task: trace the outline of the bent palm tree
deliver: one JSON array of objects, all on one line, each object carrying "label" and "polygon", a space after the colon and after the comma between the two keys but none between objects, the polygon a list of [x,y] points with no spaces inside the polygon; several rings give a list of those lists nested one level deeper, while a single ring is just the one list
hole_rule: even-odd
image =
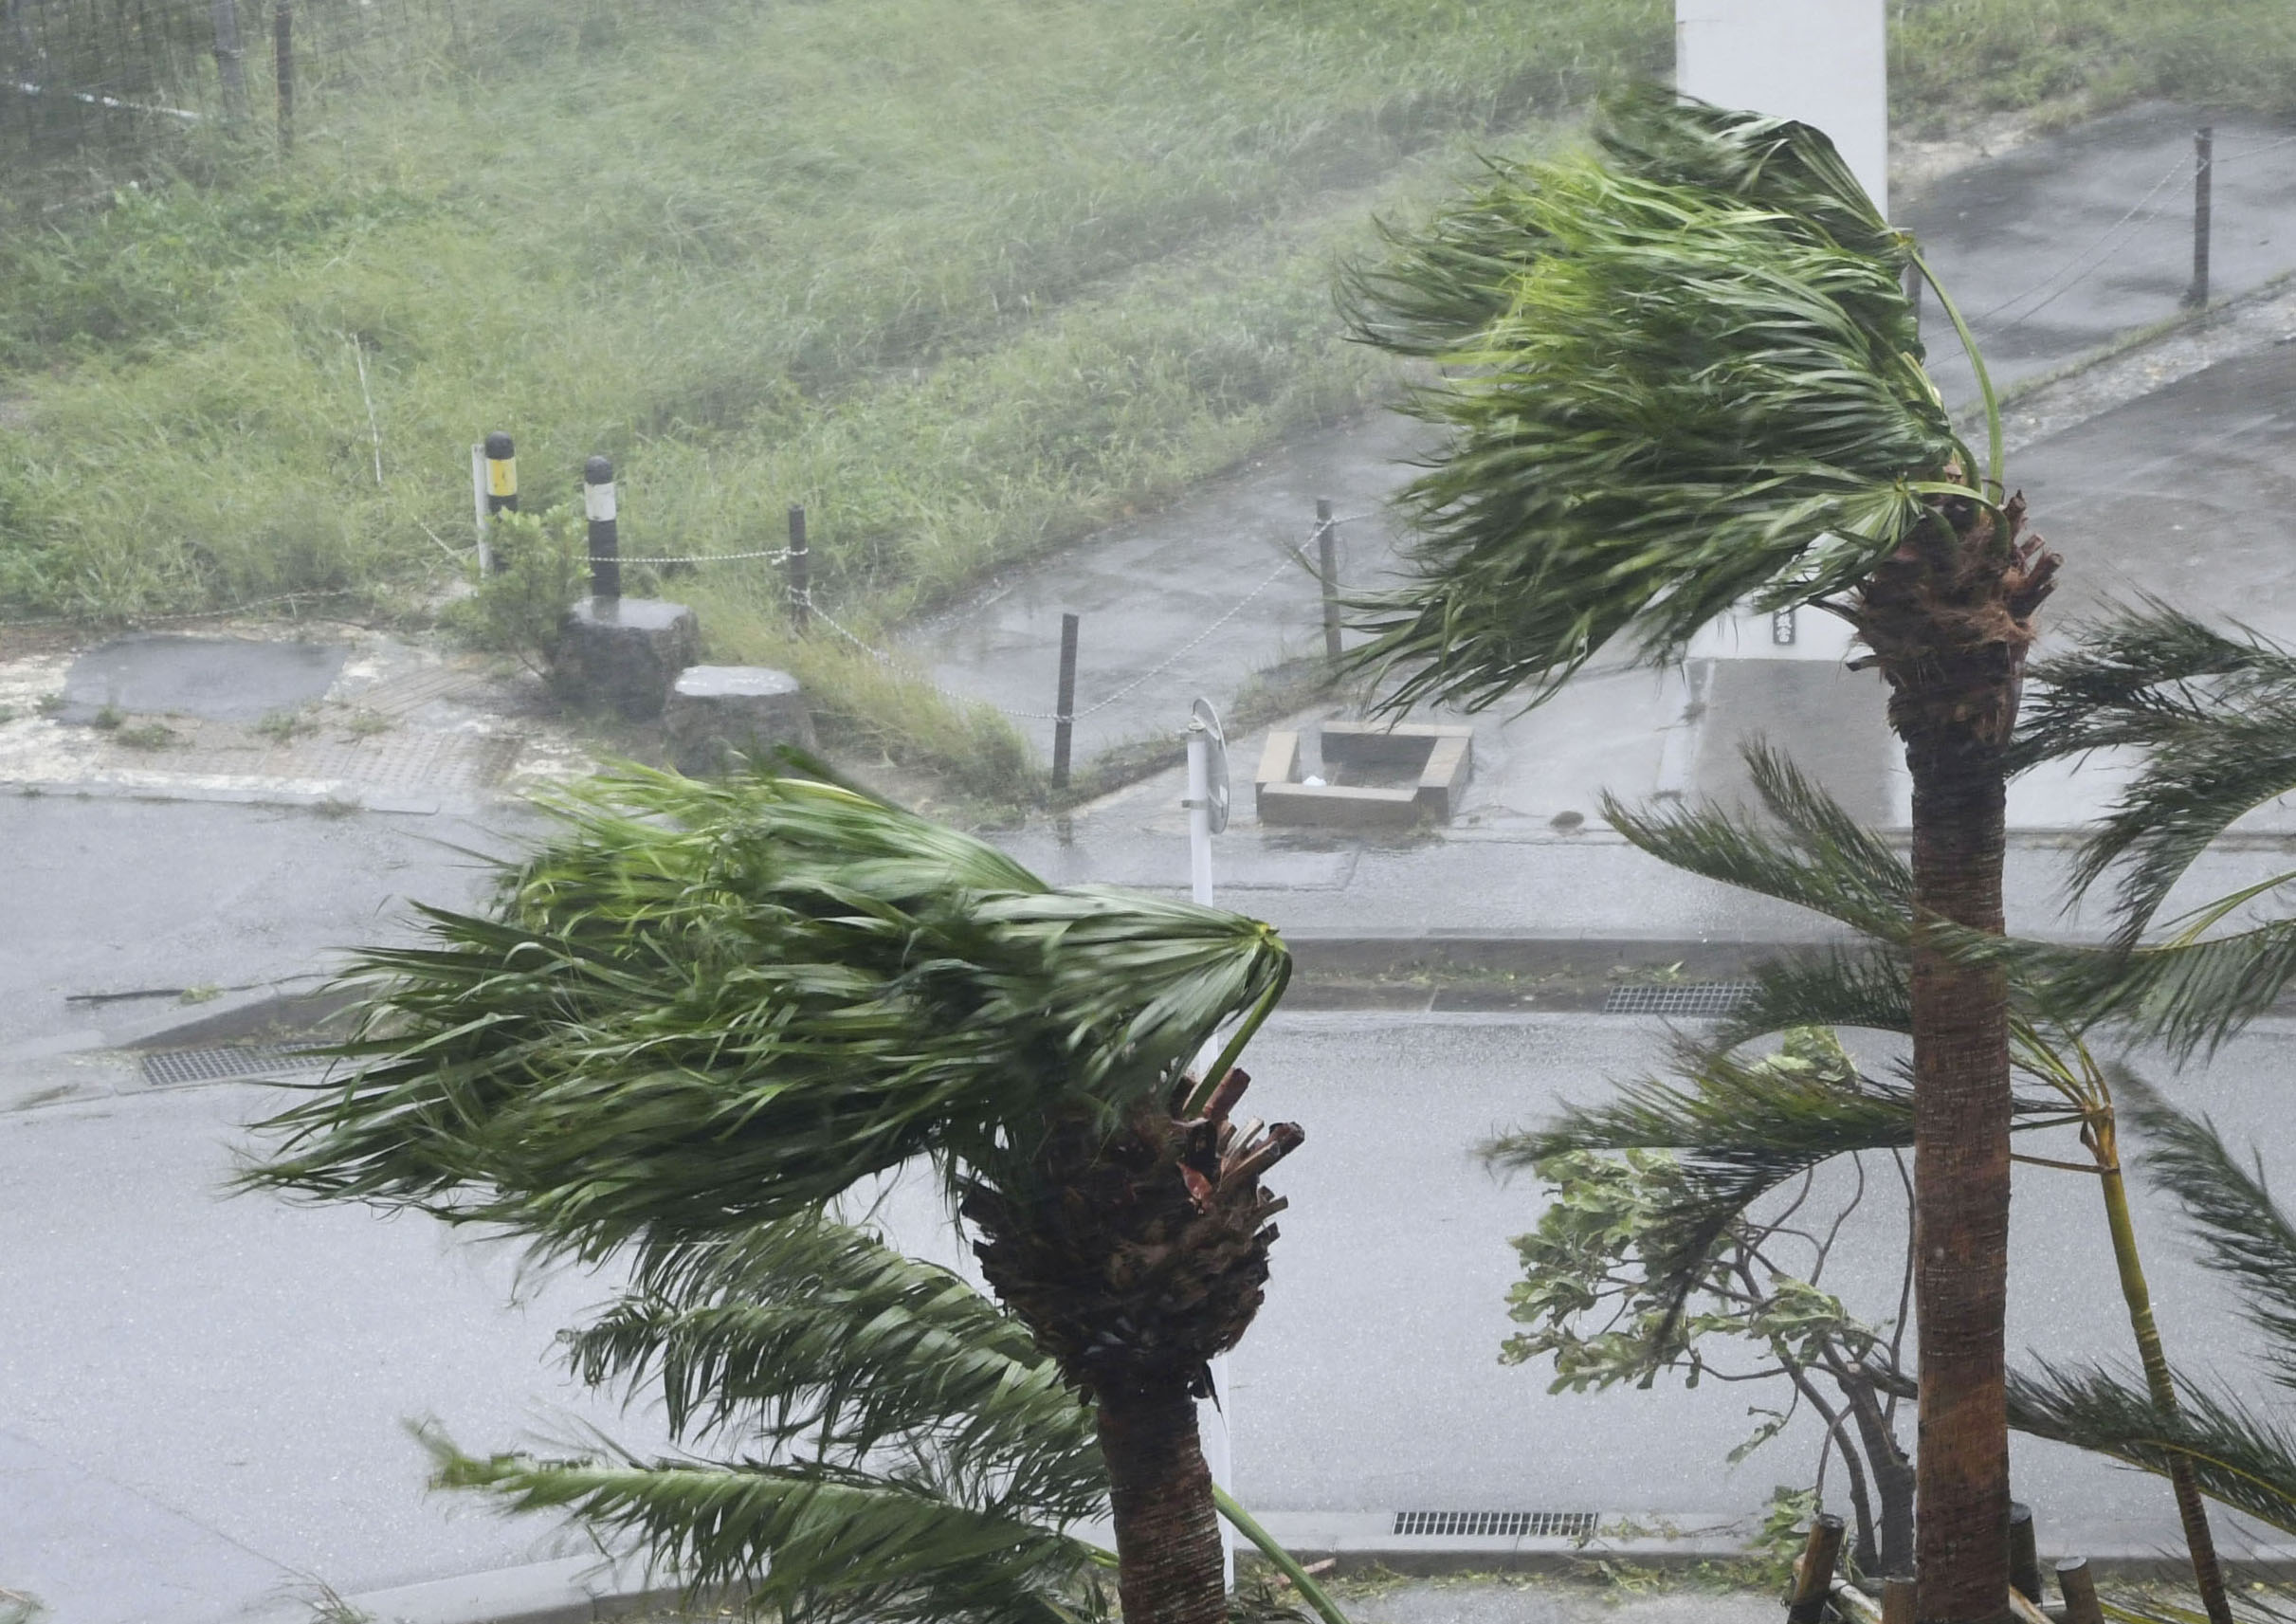
[{"label": "bent palm tree", "polygon": [[[1680,1061],[1690,1089],[1644,1083],[1610,1110],[1572,1113],[1546,1134],[1564,1149],[1675,1149],[1686,1154],[1692,1197],[1653,1226],[1686,1262],[1661,1250],[1654,1278],[1667,1290],[1679,1292],[1705,1246],[1753,1200],[1831,1157],[1917,1142],[1918,1095],[1861,1078],[1848,1099],[1833,1090],[1788,1087],[1771,1068],[1745,1066],[1732,1052],[1751,1039],[1806,1025],[1854,1026],[1905,1035],[1913,1031],[1909,866],[1885,842],[1860,825],[1781,757],[1759,745],[1746,751],[1747,773],[1768,816],[1765,824],[1710,808],[1636,812],[1606,797],[1605,816],[1631,844],[1678,868],[1802,906],[1852,927],[1866,940],[1818,957],[1783,958],[1759,967],[1753,995],[1706,1044],[1686,1044]],[[2006,968],[2014,1070],[2039,1087],[2011,1102],[2014,1130],[2076,1127],[2086,1163],[2029,1155],[2017,1159],[2095,1175],[2133,1338],[2154,1406],[2173,1417],[2180,1406],[2134,1235],[2112,1084],[2082,1037],[2083,1011],[2068,1005],[2068,976],[2096,980],[2114,956],[1950,931],[1945,946]],[[2196,1580],[2211,1624],[2231,1624],[2230,1603],[2197,1476],[2189,1460],[2166,1465]],[[1504,1140],[1498,1148],[1513,1162],[1521,1146]],[[1540,1136],[1524,1136],[1521,1144],[1541,1149]],[[2129,1079],[2145,1109],[2152,1097]]]},{"label": "bent palm tree", "polygon": [[1919,259],[1880,216],[1822,134],[1787,121],[1676,103],[1663,91],[1614,100],[1598,124],[1599,160],[1498,168],[1489,183],[1352,283],[1353,320],[1365,340],[1452,369],[1415,409],[1454,430],[1450,447],[1404,495],[1417,531],[1407,582],[1358,612],[1372,637],[1358,661],[1406,673],[1386,705],[1444,699],[1480,709],[1526,688],[1535,703],[1617,638],[1660,662],[1677,656],[1699,627],[1747,596],[1767,610],[1812,603],[1847,618],[1872,652],[1914,781],[1910,897],[1921,1354],[1919,1615],[1928,1624],[1977,1624],[2001,1617],[2008,1587],[2008,1469],[2003,1358],[2011,1098],[2006,988],[2000,969],[1941,951],[1935,925],[2000,933],[2006,759],[2035,613],[2058,563],[2023,534],[2022,501],[2002,499],[1999,422],[1987,386],[1990,456],[1982,476],[1930,384],[1902,276]]},{"label": "bent palm tree", "polygon": [[[559,795],[559,837],[508,875],[498,905],[483,917],[427,909],[428,941],[362,955],[369,999],[351,1074],[264,1124],[282,1141],[246,1181],[315,1196],[404,1206],[519,1232],[545,1254],[636,1254],[642,1283],[703,1278],[862,1182],[928,1159],[979,1235],[975,1248],[993,1286],[1092,1410],[1116,1523],[1122,1608],[1134,1624],[1213,1624],[1226,1611],[1213,1490],[1197,1443],[1194,1397],[1209,1391],[1208,1360],[1240,1338],[1260,1304],[1280,1201],[1259,1180],[1302,1134],[1230,1119],[1248,1079],[1229,1064],[1283,991],[1290,960],[1267,926],[1215,910],[1095,888],[1052,889],[993,848],[834,785],[781,777],[706,784],[634,770]],[[738,1548],[713,1531],[732,1491],[713,1482],[669,1517],[710,1573],[738,1558],[770,1588],[800,1529],[752,1510],[763,1544]],[[1210,1034],[1239,1014],[1246,1020],[1202,1084],[1184,1069]],[[1060,1554],[1004,1521],[975,1535]]]}]

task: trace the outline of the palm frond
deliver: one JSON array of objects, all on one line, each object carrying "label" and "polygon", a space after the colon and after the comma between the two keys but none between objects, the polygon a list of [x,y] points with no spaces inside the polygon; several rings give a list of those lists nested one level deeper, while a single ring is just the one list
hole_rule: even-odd
[{"label": "palm frond", "polygon": [[1879,836],[1860,824],[1780,753],[1758,741],[1742,751],[1752,783],[1772,825],[1712,804],[1638,812],[1605,795],[1602,814],[1630,843],[1674,867],[1823,913],[1886,943],[1906,937],[1911,911],[1912,877],[1905,861]]},{"label": "palm frond", "polygon": [[1769,960],[1753,967],[1751,992],[1719,1025],[1712,1041],[1717,1049],[1731,1049],[1762,1036],[1798,1027],[1854,1028],[1905,1033],[1911,1031],[1910,979],[1905,952],[1893,946],[1868,944]]},{"label": "palm frond", "polygon": [[[1389,706],[1439,698],[1479,709],[1527,684],[1536,700],[1630,629],[1654,659],[1678,651],[1697,628],[1748,594],[1776,608],[1843,589],[1891,551],[1924,510],[1918,484],[1971,464],[1919,362],[1919,337],[1900,282],[1907,256],[1819,133],[1777,120],[1678,104],[1648,90],[1610,103],[1598,134],[1604,158],[1502,170],[1429,240],[1357,281],[1358,336],[1422,353],[1449,327],[1465,335],[1438,355],[1450,374],[1417,397],[1414,410],[1453,429],[1453,445],[1400,498],[1417,532],[1402,586],[1356,609],[1371,639],[1354,658],[1359,666],[1405,671]],[[1515,264],[1495,287],[1477,279]]]},{"label": "palm frond", "polygon": [[2166,1414],[2154,1405],[2141,1378],[2094,1367],[2059,1367],[2044,1362],[2033,1372],[2011,1372],[2008,1394],[2010,1425],[2028,1434],[2091,1451],[2164,1477],[2175,1459],[2189,1461],[2200,1492],[2233,1509],[2284,1531],[2296,1532],[2296,1433],[2259,1414],[2235,1395],[2186,1381],[2178,1381],[2178,1414]]},{"label": "palm frond", "polygon": [[2296,1227],[2271,1195],[2258,1157],[2246,1168],[2232,1156],[2210,1122],[2184,1114],[2134,1076],[2123,1073],[2116,1083],[2122,1119],[2140,1132],[2145,1144],[2140,1164],[2152,1184],[2179,1200],[2190,1229],[2201,1246],[2201,1263],[2239,1284],[2241,1313],[2268,1338],[2265,1356],[2281,1384],[2296,1388]]},{"label": "palm frond", "polygon": [[2131,748],[2143,754],[2139,775],[2121,792],[2075,860],[2074,882],[2085,888],[2117,867],[2123,868],[2116,904],[2123,945],[2135,942],[2194,860],[2239,816],[2296,786],[2296,655],[2246,630],[2231,636],[2149,599],[2080,630],[2072,650],[2037,664],[2032,675],[2046,687],[2028,707],[2016,748],[2020,763],[2074,757],[2104,748]]},{"label": "palm frond", "polygon": [[1600,1105],[1565,1105],[1559,1115],[1539,1128],[1503,1135],[1484,1147],[1485,1158],[1500,1168],[1525,1170],[1558,1155],[1662,1149],[1676,1154],[1684,1174],[1679,1199],[1652,1216],[1645,1258],[1654,1295],[1678,1316],[1713,1249],[1732,1221],[1764,1195],[1831,1158],[1858,1151],[1911,1145],[1914,1101],[1904,1086],[1861,1076],[1830,1033],[1813,1028],[1778,1056],[1748,1061],[1687,1042],[1678,1046],[1677,1076],[1622,1083],[1614,1099]]},{"label": "palm frond", "polygon": [[547,1245],[596,1251],[646,1234],[694,1235],[743,1230],[815,1208],[864,1178],[922,1155],[955,1165],[1019,1153],[1056,1104],[1115,1111],[1167,1083],[1210,1032],[1280,986],[1288,956],[1265,924],[1213,909],[1099,888],[1053,889],[985,844],[835,785],[770,776],[706,784],[630,768],[547,803],[559,827],[554,841],[506,876],[500,902],[483,917],[425,908],[426,941],[360,955],[353,976],[366,1001],[359,1037],[342,1050],[351,1071],[260,1126],[281,1141],[243,1180],[315,1196],[421,1207],[449,1219],[500,1224]]},{"label": "palm frond", "polygon": [[1509,310],[1512,281],[1541,253],[1546,238],[1526,205],[1539,187],[1537,173],[1519,163],[1486,156],[1485,181],[1449,201],[1415,229],[1376,221],[1388,258],[1343,266],[1338,287],[1341,315],[1354,337],[1391,353],[1417,357],[1436,357],[1468,343]]},{"label": "palm frond", "polygon": [[952,1272],[900,1253],[862,1230],[810,1215],[705,1243],[646,1247],[638,1252],[630,1287],[592,1323],[562,1338],[573,1371],[587,1383],[658,1397],[681,1445],[720,1438],[851,1469],[900,1455],[915,1479],[980,1510],[1062,1524],[1105,1513],[1106,1480],[1092,1414],[1019,1322]]},{"label": "palm frond", "polygon": [[2002,964],[2012,976],[2013,995],[2075,1026],[2110,1022],[2134,1038],[2161,1044],[2179,1060],[2197,1050],[2212,1050],[2273,1006],[2296,977],[2296,921],[2274,921],[2249,930],[2186,942],[2129,949],[1997,938],[1941,927],[1935,940],[1963,962]]},{"label": "palm frond", "polygon": [[[1791,1028],[1777,1052],[1755,1059],[1736,1055],[1728,1045],[1678,1040],[1670,1078],[1647,1077],[1619,1084],[1614,1099],[1595,1106],[1567,1104],[1542,1126],[1499,1137],[1482,1147],[1486,1161],[1508,1170],[1530,1168],[1557,1156],[1589,1152],[1667,1151],[1681,1162],[1680,1196],[1651,1218],[1646,1266],[1670,1313],[1679,1313],[1709,1255],[1731,1223],[1760,1198],[1833,1158],[1864,1151],[1910,1148],[1914,1141],[1914,1095],[1909,1084],[1865,1076],[1825,1026]],[[2054,1097],[2019,1095],[2012,1101],[2013,1121],[2019,1129],[2063,1121],[2065,1104]]]},{"label": "palm frond", "polygon": [[893,1476],[752,1462],[726,1464],[610,1457],[550,1461],[510,1454],[476,1460],[433,1435],[436,1487],[481,1491],[508,1510],[565,1512],[598,1532],[610,1544],[641,1544],[696,1594],[734,1589],[754,1608],[814,1624],[1074,1624],[1071,1597],[1082,1577],[1101,1559],[1091,1546],[1056,1528],[965,1506]]}]

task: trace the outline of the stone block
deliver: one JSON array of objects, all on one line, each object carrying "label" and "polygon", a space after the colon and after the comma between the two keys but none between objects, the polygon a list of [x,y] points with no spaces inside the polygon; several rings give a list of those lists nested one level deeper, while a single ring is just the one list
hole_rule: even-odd
[{"label": "stone block", "polygon": [[754,763],[770,763],[777,747],[814,748],[815,736],[809,707],[797,680],[788,673],[765,667],[696,666],[678,674],[665,710],[665,728],[672,765],[687,776],[716,775],[729,770],[737,755]]},{"label": "stone block", "polygon": [[1333,721],[1321,725],[1321,747],[1326,772],[1336,776],[1344,771],[1417,772],[1412,788],[1379,788],[1342,784],[1300,784],[1301,737],[1293,730],[1271,731],[1254,777],[1259,817],[1263,823],[1353,829],[1410,827],[1425,816],[1443,823],[1451,820],[1471,770],[1472,728],[1456,725],[1386,725]]},{"label": "stone block", "polygon": [[1411,828],[1420,819],[1415,790],[1358,788],[1341,786],[1270,783],[1258,794],[1258,812],[1263,824],[1305,825],[1338,829]]},{"label": "stone block", "polygon": [[678,675],[699,657],[699,619],[690,608],[660,599],[589,597],[576,604],[562,622],[560,643],[552,666],[551,684],[564,700],[582,708],[610,709],[631,722],[661,718]]}]

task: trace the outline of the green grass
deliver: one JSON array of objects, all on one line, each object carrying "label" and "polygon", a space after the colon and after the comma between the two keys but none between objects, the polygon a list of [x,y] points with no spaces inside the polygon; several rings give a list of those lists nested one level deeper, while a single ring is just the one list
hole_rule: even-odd
[{"label": "green grass", "polygon": [[[630,552],[710,553],[772,545],[791,502],[809,506],[822,593],[896,611],[1225,465],[1271,434],[1364,401],[1376,374],[1336,342],[1326,268],[1396,178],[1458,141],[1490,139],[1581,95],[1599,73],[1654,65],[1666,33],[1653,0],[1487,5],[1421,0],[843,0],[834,5],[551,6],[538,0],[479,0],[462,22],[494,57],[333,98],[290,161],[204,152],[216,182],[131,194],[81,225],[0,234],[0,387],[21,396],[28,429],[0,434],[0,601],[16,610],[110,614],[178,610],[301,588],[434,588],[468,532],[465,446],[489,428],[517,434],[528,507],[572,498],[586,454],[615,456]],[[385,474],[374,481],[369,399]]]},{"label": "green grass", "polygon": [[[1606,78],[1665,69],[1670,38],[1662,0],[866,0],[766,5],[750,0],[463,0],[454,8],[402,7],[408,32],[385,57],[345,58],[307,102],[293,158],[203,133],[169,150],[176,179],[73,200],[18,176],[0,196],[0,615],[119,617],[215,607],[288,592],[348,591],[417,621],[467,565],[466,446],[492,428],[517,434],[527,508],[574,502],[581,460],[602,450],[618,464],[626,554],[709,555],[777,546],[791,503],[808,506],[818,601],[873,641],[904,613],[1178,491],[1285,434],[1381,399],[1394,379],[1339,336],[1328,295],[1333,262],[1362,247],[1374,211],[1410,215],[1445,187],[1476,147],[1530,145]],[[2296,105],[2296,17],[2278,0],[1911,0],[1896,9],[1893,93],[1903,118],[1927,126],[1994,108],[2178,94],[2273,111]],[[792,641],[770,568],[726,563],[669,581],[634,570],[631,591],[664,586],[702,610],[712,658],[800,666],[847,740],[982,783],[1034,785],[1032,757],[1006,723],[901,683],[846,650]]]},{"label": "green grass", "polygon": [[1892,0],[1891,101],[1900,127],[1913,134],[1936,134],[1965,115],[2021,110],[2054,103],[2066,117],[2155,96],[2278,118],[2296,115],[2296,11],[2283,0]]}]

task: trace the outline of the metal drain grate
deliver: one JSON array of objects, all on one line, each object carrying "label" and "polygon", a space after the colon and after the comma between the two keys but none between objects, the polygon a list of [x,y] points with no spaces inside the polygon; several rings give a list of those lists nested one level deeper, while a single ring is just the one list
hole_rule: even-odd
[{"label": "metal drain grate", "polygon": [[237,1046],[148,1053],[141,1058],[146,1084],[163,1086],[264,1076],[323,1067],[328,1059],[318,1045],[278,1045],[274,1046]]},{"label": "metal drain grate", "polygon": [[1632,985],[1614,987],[1609,991],[1602,1009],[1606,1014],[1650,1014],[1715,1019],[1734,1013],[1757,990],[1753,982],[1715,982],[1670,985]]},{"label": "metal drain grate", "polygon": [[1598,1519],[1596,1512],[1516,1511],[1402,1511],[1395,1513],[1393,1534],[1428,1537],[1514,1537],[1586,1539],[1596,1533]]}]

